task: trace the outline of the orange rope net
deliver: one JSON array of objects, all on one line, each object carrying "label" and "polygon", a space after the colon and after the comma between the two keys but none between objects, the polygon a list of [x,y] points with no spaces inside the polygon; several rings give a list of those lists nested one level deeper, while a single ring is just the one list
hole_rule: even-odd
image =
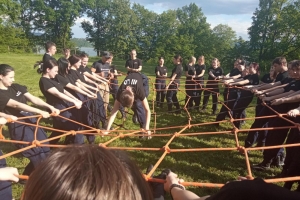
[{"label": "orange rope net", "polygon": [[[136,137],[146,135],[142,130],[122,130],[118,128],[124,127],[124,123],[117,128],[109,132],[114,132],[107,135],[104,135],[100,129],[93,128],[78,122],[71,121],[90,129],[89,130],[73,131],[71,130],[67,132],[50,127],[38,125],[42,116],[38,115],[20,118],[18,119],[33,118],[38,118],[37,123],[35,124],[28,124],[17,120],[18,123],[36,127],[35,128],[35,140],[31,142],[18,141],[6,139],[2,134],[3,126],[0,126],[0,142],[24,144],[28,145],[27,147],[2,155],[0,159],[3,159],[12,156],[30,148],[39,147],[52,147],[59,148],[66,147],[66,145],[56,145],[44,144],[47,142],[70,135],[80,134],[91,135],[106,137],[113,137],[106,142],[98,144],[100,146],[112,149],[136,151],[154,151],[161,152],[162,154],[155,164],[152,170],[148,174],[144,174],[145,180],[153,182],[164,182],[164,180],[151,178],[153,174],[167,155],[171,153],[190,152],[226,151],[238,151],[243,153],[245,157],[245,164],[247,171],[247,179],[253,179],[252,172],[248,155],[248,151],[268,149],[283,147],[291,147],[300,146],[300,144],[293,144],[261,147],[249,148],[245,148],[239,144],[238,133],[247,132],[251,129],[239,129],[232,124],[235,120],[230,114],[230,119],[216,122],[209,122],[194,124],[191,123],[193,117],[187,108],[187,102],[184,106],[183,109],[188,117],[188,123],[184,125],[160,128],[157,128],[157,119],[158,115],[155,110],[155,95],[153,95],[152,106],[153,129],[151,129],[152,133],[152,137],[169,137],[169,139],[164,146],[159,148],[143,147],[125,147],[109,146],[116,140],[128,137]],[[170,148],[170,144],[178,137],[188,136],[189,137],[214,134],[228,134],[230,133],[234,135],[235,143],[235,147],[229,148],[230,147],[222,148],[184,148],[182,149]],[[185,133],[186,130],[195,127],[199,127],[223,122],[230,122],[232,125],[232,130],[211,132],[205,132]],[[270,118],[279,117],[291,123],[292,125],[288,127],[274,127],[255,129],[250,130],[268,130],[292,128],[299,127],[300,125],[288,119],[285,113],[279,113],[273,110],[276,114],[276,115],[261,117],[260,118]],[[36,139],[37,129],[42,128],[46,130],[62,132],[62,135],[44,140],[40,141]],[[184,182],[183,186],[193,186],[202,187],[219,188],[223,186],[223,183],[211,183],[189,182]],[[267,179],[264,181],[271,183],[300,180],[300,177],[289,177],[287,178]],[[154,93],[156,91],[155,84],[151,78],[150,82]],[[207,90],[213,93],[212,88],[204,88],[201,84],[200,86],[201,90]],[[186,94],[184,89],[179,88],[178,91],[189,97],[188,101],[191,97]],[[251,118],[237,119],[240,120],[252,120],[257,119],[260,117],[249,117]],[[24,176],[20,175],[19,178],[24,179],[28,179],[28,176]],[[70,120],[59,115],[57,116],[51,115],[54,117],[60,117],[66,120]],[[171,132],[166,134],[162,133],[157,133],[160,131],[166,131]],[[62,112],[68,109],[74,108],[74,106],[60,111]],[[224,102],[218,102],[225,106],[226,106]],[[264,105],[271,109],[269,106],[264,103]],[[217,81],[216,84],[220,84]]]}]

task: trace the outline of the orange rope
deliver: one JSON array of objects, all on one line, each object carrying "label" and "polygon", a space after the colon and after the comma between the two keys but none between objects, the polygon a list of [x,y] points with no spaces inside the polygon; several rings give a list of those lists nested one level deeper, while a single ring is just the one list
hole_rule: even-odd
[{"label": "orange rope", "polygon": [[[287,144],[274,146],[270,146],[250,148],[245,148],[240,146],[238,138],[238,133],[251,131],[285,129],[299,127],[299,124],[296,123],[287,118],[285,113],[283,114],[277,112],[269,106],[265,104],[264,105],[275,113],[274,115],[259,117],[250,117],[242,119],[234,119],[229,111],[229,119],[216,122],[192,123],[193,117],[187,108],[188,102],[191,98],[183,89],[178,88],[178,91],[188,97],[188,99],[183,108],[187,115],[188,121],[186,125],[181,125],[157,128],[157,114],[155,111],[155,95],[153,95],[152,104],[152,115],[154,119],[153,131],[152,137],[170,137],[162,148],[138,147],[128,147],[108,146],[115,141],[127,137],[148,136],[143,130],[125,130],[117,129],[113,130],[107,135],[103,135],[100,130],[61,116],[55,116],[82,126],[87,128],[90,130],[68,131],[60,130],[45,126],[38,125],[42,116],[38,115],[23,117],[12,123],[18,123],[29,126],[35,127],[34,136],[35,140],[31,142],[19,141],[5,139],[2,133],[3,131],[3,126],[0,126],[0,142],[18,144],[23,144],[28,146],[0,156],[0,160],[38,146],[41,147],[64,148],[68,145],[60,145],[46,144],[50,141],[68,136],[69,135],[80,134],[101,136],[106,137],[112,137],[107,141],[98,145],[111,149],[134,151],[152,151],[163,152],[162,154],[155,164],[153,168],[145,177],[146,181],[164,183],[164,180],[151,178],[154,173],[168,154],[173,153],[193,152],[232,151],[239,151],[244,152],[248,179],[253,179],[252,172],[248,155],[248,151],[279,148],[283,147],[286,148],[300,146],[300,143],[296,144]],[[180,149],[176,148],[170,148],[170,146],[176,137],[186,137],[204,135],[214,135],[224,134],[233,134],[235,141],[235,147],[217,148],[184,148]],[[283,127],[274,127],[251,129],[238,129],[234,126],[233,121],[250,120],[265,118],[273,118],[278,117],[292,124],[291,126]],[[230,122],[233,128],[232,130],[220,131],[185,133],[186,130],[195,127],[201,127],[207,125],[219,124],[224,122]],[[54,131],[63,133],[59,136],[39,141],[37,139],[37,132],[38,128]],[[225,184],[213,183],[185,182],[182,184],[186,186],[191,186],[215,188],[220,188]],[[300,177],[287,177],[289,178],[273,179],[267,179],[266,182],[271,183],[300,180]],[[210,90],[215,88],[203,88],[204,84],[200,84],[197,80],[190,80],[195,82],[187,85],[196,85],[200,86],[200,90],[206,90],[215,93],[219,96],[219,93]],[[28,119],[30,118],[38,118],[36,124],[26,123],[18,120]],[[158,91],[155,88],[156,83],[149,79],[153,92]],[[205,84],[206,87],[210,85],[219,85],[221,82],[217,79],[215,84]],[[28,176],[19,175],[19,179],[28,179]],[[71,106],[71,107],[61,110],[61,112],[74,108],[76,106]],[[230,110],[224,102],[219,102],[229,110]],[[158,133],[158,131],[165,131],[168,133]]]}]

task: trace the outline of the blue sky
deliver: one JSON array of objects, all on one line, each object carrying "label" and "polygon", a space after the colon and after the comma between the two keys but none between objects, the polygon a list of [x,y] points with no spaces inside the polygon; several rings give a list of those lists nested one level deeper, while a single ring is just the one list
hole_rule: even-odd
[{"label": "blue sky", "polygon": [[[248,37],[247,32],[247,28],[251,26],[253,13],[258,6],[260,0],[184,0],[186,1],[178,0],[131,0],[131,2],[139,3],[149,10],[153,11],[159,14],[169,9],[175,9],[180,8],[191,3],[195,3],[200,7],[207,18],[207,22],[213,27],[219,24],[226,24],[232,27],[235,32],[236,30],[237,36],[241,36],[245,39],[249,38]],[[85,38],[86,35],[80,26],[81,21],[83,21],[84,17],[76,19],[76,24],[72,27],[73,37]]]}]

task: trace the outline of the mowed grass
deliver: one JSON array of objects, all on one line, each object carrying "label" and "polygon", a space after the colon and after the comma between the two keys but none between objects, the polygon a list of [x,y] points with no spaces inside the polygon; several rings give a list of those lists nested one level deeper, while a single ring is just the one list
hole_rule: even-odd
[{"label": "mowed grass", "polygon": [[[169,168],[186,181],[197,182],[220,183],[226,183],[227,181],[234,180],[239,176],[247,176],[245,157],[237,151],[202,151],[200,152],[189,152],[171,153],[167,155],[159,166],[155,173],[158,174],[165,168]],[[38,83],[40,76],[33,68],[34,63],[42,59],[42,55],[38,55],[28,54],[24,55],[18,54],[0,54],[0,63],[5,63],[14,67],[16,73],[15,82],[27,86],[29,92],[38,97],[44,98],[39,88]],[[236,147],[236,142],[233,134],[211,134],[209,135],[177,137],[170,143],[170,149],[207,148],[217,148]],[[188,115],[184,111],[179,115],[168,114],[166,104],[163,109],[155,109],[157,116],[156,128],[167,127],[169,128],[155,133],[165,133],[172,134],[181,130],[183,128],[171,128],[175,126],[183,126],[188,124]],[[125,147],[139,147],[160,148],[164,147],[171,137],[155,137],[151,140],[142,140],[137,137],[126,137],[115,141],[108,146]],[[130,151],[128,152],[138,165],[144,174],[148,164],[155,164],[163,154],[163,151]],[[215,132],[227,130],[231,130],[232,126],[228,123],[222,123],[220,127],[216,128],[212,125],[198,126],[187,129],[182,133],[211,132]],[[192,117],[192,124],[195,124],[215,121],[215,115],[211,115],[211,105],[209,105],[206,113],[201,113],[196,110],[189,111]],[[6,158],[8,166],[17,167],[21,175],[24,168],[29,161],[20,154]],[[190,190],[201,196],[212,194],[219,190],[215,188],[205,188],[189,187]],[[154,71],[155,65],[148,65],[144,62],[143,67],[143,71],[150,79],[150,83],[155,81]],[[257,163],[262,161],[262,153],[259,151],[251,151],[250,156],[250,164]],[[253,172],[254,177],[267,177],[272,176],[279,172],[279,169],[273,169],[267,172]],[[12,144],[5,143],[1,143],[0,146],[4,154],[17,150]],[[13,184],[13,190],[14,198],[19,199],[24,187],[19,184]],[[134,130],[139,130],[139,126],[132,123],[131,116],[129,114],[125,124],[125,129]],[[153,97],[155,94],[151,83],[150,87],[151,89],[148,99],[151,109],[153,108]],[[254,99],[251,106],[247,111],[247,117],[253,117],[256,99]],[[125,72],[124,61],[114,61],[120,71]],[[179,90],[178,95],[180,101],[181,107],[184,107],[185,94]],[[239,144],[243,146],[246,133],[238,133]],[[97,137],[97,143],[102,143],[112,138],[104,137]],[[51,127],[51,120],[42,120],[42,124]],[[249,120],[242,128],[249,128],[253,121]],[[90,58],[89,66],[95,61],[100,58]],[[184,91],[184,77],[182,78],[181,90]],[[154,117],[151,118],[151,127],[154,128]],[[9,138],[6,128],[4,130],[5,138]],[[119,78],[119,82],[123,81],[124,76]],[[120,118],[115,123],[121,124]],[[168,71],[170,75],[172,69],[170,67]],[[222,101],[222,95],[220,95],[220,101]]]}]

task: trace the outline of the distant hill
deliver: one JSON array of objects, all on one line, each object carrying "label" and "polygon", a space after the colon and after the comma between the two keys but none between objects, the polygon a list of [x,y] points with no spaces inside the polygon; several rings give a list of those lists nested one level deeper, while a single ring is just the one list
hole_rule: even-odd
[{"label": "distant hill", "polygon": [[72,37],[71,42],[76,43],[74,44],[78,47],[93,47],[92,44],[85,39],[83,38],[73,38]]}]

